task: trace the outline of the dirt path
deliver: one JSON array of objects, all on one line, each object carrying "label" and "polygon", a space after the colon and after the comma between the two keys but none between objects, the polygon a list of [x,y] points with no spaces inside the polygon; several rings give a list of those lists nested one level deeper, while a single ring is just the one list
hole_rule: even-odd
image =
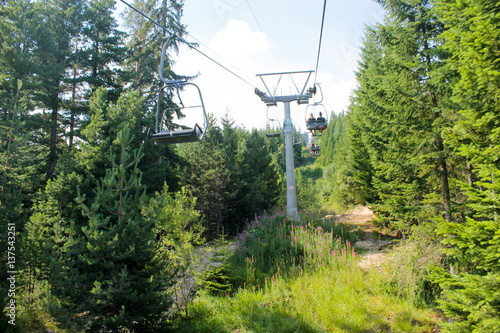
[{"label": "dirt path", "polygon": [[380,229],[371,222],[377,218],[370,208],[363,206],[356,208],[352,211],[344,214],[339,217],[339,222],[348,224],[358,228],[364,232],[360,240],[353,244],[353,246],[360,254],[361,259],[358,264],[361,269],[366,270],[373,268],[380,268],[381,263],[387,258],[387,252],[394,243],[394,237],[381,233]]}]

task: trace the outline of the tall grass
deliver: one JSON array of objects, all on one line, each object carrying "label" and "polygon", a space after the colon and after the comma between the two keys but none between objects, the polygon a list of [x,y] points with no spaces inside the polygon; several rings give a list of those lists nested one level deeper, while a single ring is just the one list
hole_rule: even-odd
[{"label": "tall grass", "polygon": [[387,289],[384,276],[376,273],[365,273],[358,268],[356,255],[351,246],[352,236],[344,226],[332,220],[324,220],[314,216],[302,216],[302,222],[292,221],[282,214],[262,216],[249,223],[237,239],[237,249],[224,267],[224,275],[228,277],[234,291],[217,294],[202,290],[190,305],[189,316],[179,315],[172,323],[171,330],[177,332],[432,332],[438,319],[432,311],[414,306],[411,300],[399,297]]},{"label": "tall grass", "polygon": [[263,286],[266,279],[278,274],[289,276],[297,275],[306,268],[310,268],[333,264],[335,254],[345,251],[346,244],[350,245],[350,235],[344,226],[330,219],[323,220],[314,215],[303,215],[301,221],[294,221],[282,213],[277,213],[272,215],[264,215],[247,224],[246,228],[237,238],[237,248],[234,255],[227,261],[232,270],[232,280],[235,287],[248,286]]}]

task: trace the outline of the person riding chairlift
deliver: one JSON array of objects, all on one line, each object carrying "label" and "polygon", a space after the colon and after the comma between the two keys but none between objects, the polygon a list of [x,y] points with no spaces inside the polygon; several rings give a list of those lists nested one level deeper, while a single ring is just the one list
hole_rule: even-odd
[{"label": "person riding chairlift", "polygon": [[[311,113],[309,118],[307,119],[308,127],[309,130],[312,134],[313,132],[314,125],[315,120],[316,122],[316,119],[314,117],[312,113]],[[309,128],[311,125],[313,128]],[[309,125],[311,123],[313,123],[313,124]]]},{"label": "person riding chairlift", "polygon": [[[316,119],[319,121],[326,121],[326,119],[322,116],[322,112],[319,112],[319,117]],[[311,116],[312,118],[312,113]]]}]

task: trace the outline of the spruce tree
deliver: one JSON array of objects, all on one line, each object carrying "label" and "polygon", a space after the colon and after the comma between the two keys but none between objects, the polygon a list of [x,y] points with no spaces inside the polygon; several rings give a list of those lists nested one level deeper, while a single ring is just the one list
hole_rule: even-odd
[{"label": "spruce tree", "polygon": [[356,91],[353,106],[355,124],[352,128],[359,133],[369,155],[373,171],[372,177],[365,177],[371,182],[379,209],[393,225],[404,231],[408,231],[411,225],[424,221],[434,215],[443,215],[449,221],[452,217],[449,177],[448,152],[443,144],[442,133],[451,121],[446,112],[445,102],[450,98],[449,77],[439,74],[443,61],[443,55],[438,48],[440,44],[437,37],[442,30],[442,23],[432,14],[432,1],[395,1],[379,1],[388,12],[386,22],[368,29],[358,75],[359,87]]},{"label": "spruce tree", "polygon": [[82,0],[45,0],[35,2],[33,19],[36,23],[33,28],[32,37],[35,42],[32,53],[34,66],[33,71],[36,75],[33,79],[36,89],[35,97],[42,107],[50,110],[50,119],[46,131],[50,135],[49,146],[50,150],[48,158],[47,173],[49,178],[53,178],[58,157],[64,144],[61,135],[63,131],[61,126],[64,104],[61,97],[65,89],[64,83],[70,66],[73,52],[72,45],[73,39],[79,35],[82,23],[81,17],[82,11]]},{"label": "spruce tree", "polygon": [[235,187],[230,185],[232,175],[231,170],[228,166],[229,161],[222,143],[222,131],[215,125],[215,121],[211,116],[210,119],[207,136],[204,141],[195,145],[185,145],[180,149],[183,157],[187,162],[186,170],[184,170],[186,186],[197,198],[197,207],[204,217],[205,223],[205,231],[208,237],[213,237],[217,238],[222,234],[223,230],[227,233],[229,224],[228,218],[230,203],[235,195]]},{"label": "spruce tree", "polygon": [[260,214],[266,210],[273,208],[277,201],[281,192],[282,184],[282,179],[279,174],[277,165],[271,156],[268,142],[263,134],[254,129],[247,137],[240,141],[237,158],[239,169],[239,180],[238,178],[239,189],[237,195],[237,200],[240,207],[241,219],[250,219],[256,214]]},{"label": "spruce tree", "polygon": [[496,1],[488,0],[484,1],[474,0],[463,1],[441,0],[437,2],[437,13],[445,23],[444,46],[452,55],[446,64],[453,70],[458,72],[459,78],[454,86],[454,100],[460,107],[460,118],[447,137],[447,142],[453,145],[460,155],[468,160],[473,177],[460,183],[467,197],[466,205],[469,211],[463,223],[451,223],[441,220],[437,231],[443,238],[453,269],[450,273],[440,268],[435,275],[435,279],[443,289],[443,298],[438,302],[446,314],[454,319],[454,324],[444,324],[444,332],[496,332],[500,330],[500,226],[498,217],[500,204],[498,197],[500,189],[500,129],[500,64],[498,60],[500,51],[500,4]]}]

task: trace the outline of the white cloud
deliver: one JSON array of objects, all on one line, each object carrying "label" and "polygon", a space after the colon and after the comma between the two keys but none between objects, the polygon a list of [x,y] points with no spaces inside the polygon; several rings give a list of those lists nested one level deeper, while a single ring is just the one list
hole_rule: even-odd
[{"label": "white cloud", "polygon": [[[174,71],[179,74],[186,75],[192,75],[201,74],[193,82],[200,87],[206,107],[207,112],[212,113],[220,119],[229,111],[230,116],[234,119],[237,125],[242,126],[249,130],[253,128],[264,128],[266,124],[266,106],[254,92],[255,85],[264,91],[264,86],[256,74],[278,72],[284,71],[276,63],[265,34],[261,32],[252,30],[247,22],[233,19],[228,21],[224,29],[217,32],[209,43],[209,50],[201,45],[200,50],[225,66],[248,82],[243,81],[197,52],[184,47],[181,50],[174,66]],[[340,81],[339,74],[320,70],[316,81],[321,83],[324,96],[323,103],[329,115],[333,111],[337,114],[348,107],[350,93],[356,83],[354,78]],[[306,76],[302,75],[295,75],[293,83],[288,76],[283,76],[277,91],[278,95],[295,94],[296,89],[302,90]],[[291,108],[293,121],[297,128],[305,129],[306,106],[292,103]],[[277,83],[278,77],[266,77],[266,83],[271,92]],[[276,118],[276,114],[283,119],[283,105],[280,103],[271,118]],[[314,74],[310,77],[307,87],[313,86]],[[292,70],[311,70],[302,65]],[[339,64],[334,58],[329,61]]]},{"label": "white cloud", "polygon": [[248,82],[248,84],[197,52],[186,48],[182,48],[173,70],[182,75],[193,75],[200,72],[199,77],[194,81],[201,89],[207,112],[213,113],[220,120],[229,109],[231,117],[235,120],[237,125],[241,125],[248,129],[265,127],[265,115],[266,107],[254,93],[253,88],[258,81],[255,74],[258,67],[269,58],[270,50],[265,35],[261,32],[252,31],[247,22],[235,20],[229,20],[224,29],[216,33],[208,45],[210,50],[200,46],[201,51],[216,60]]}]

